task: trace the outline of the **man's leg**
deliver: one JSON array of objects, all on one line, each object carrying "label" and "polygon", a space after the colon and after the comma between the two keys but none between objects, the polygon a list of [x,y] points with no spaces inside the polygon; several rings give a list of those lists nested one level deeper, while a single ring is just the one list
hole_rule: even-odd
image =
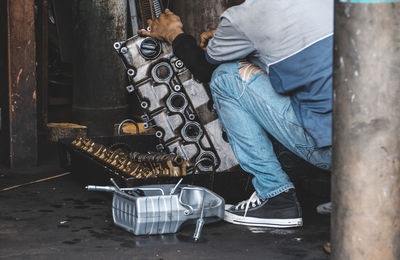
[{"label": "man's leg", "polygon": [[[242,82],[238,71],[240,67],[238,63],[228,63],[220,66],[214,74],[214,77],[210,85],[214,101],[219,117],[228,137],[231,146],[242,168],[246,171],[254,175],[253,184],[260,199],[264,199],[273,197],[289,189],[294,187],[286,173],[282,169],[280,164],[273,150],[272,144],[262,125],[251,112],[244,108],[244,100],[248,86]],[[245,104],[247,106],[253,104]]]},{"label": "man's leg", "polygon": [[210,86],[215,104],[222,124],[227,133],[229,141],[242,168],[255,176],[253,183],[260,198],[270,198],[293,186],[282,169],[273,150],[271,142],[265,132],[267,132],[294,153],[309,162],[321,168],[330,169],[331,152],[330,148],[317,149],[313,140],[306,132],[299,122],[291,105],[290,97],[279,94],[274,90],[266,74],[253,65],[239,62],[232,62],[220,65],[214,73]]},{"label": "man's leg", "polygon": [[[254,66],[244,63],[232,62],[220,66],[215,71],[210,85],[216,107],[222,124],[226,131],[233,150],[242,168],[248,172],[254,175],[253,182],[258,198],[253,201],[270,199],[271,203],[286,203],[285,199],[277,199],[276,195],[290,196],[282,193],[294,187],[286,174],[282,169],[273,150],[272,144],[265,132],[268,132],[289,149],[305,159],[315,164],[328,165],[330,160],[329,152],[320,153],[315,147],[314,143],[299,124],[291,105],[290,98],[277,94],[272,87],[266,74]],[[329,158],[324,161],[321,157]],[[246,213],[248,208],[247,204]]]}]

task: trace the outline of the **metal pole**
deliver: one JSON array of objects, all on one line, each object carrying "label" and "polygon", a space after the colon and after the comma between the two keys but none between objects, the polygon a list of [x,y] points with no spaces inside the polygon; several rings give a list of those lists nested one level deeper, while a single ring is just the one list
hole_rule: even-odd
[{"label": "metal pole", "polygon": [[138,21],[138,15],[137,11],[136,2],[135,0],[128,0],[129,10],[130,17],[131,21],[131,26],[132,34],[130,35],[136,35],[139,28]]},{"label": "metal pole", "polygon": [[334,98],[333,151],[333,167],[332,186],[333,210],[331,227],[332,233],[332,259],[400,259],[400,2],[389,0],[337,0],[335,6]]}]

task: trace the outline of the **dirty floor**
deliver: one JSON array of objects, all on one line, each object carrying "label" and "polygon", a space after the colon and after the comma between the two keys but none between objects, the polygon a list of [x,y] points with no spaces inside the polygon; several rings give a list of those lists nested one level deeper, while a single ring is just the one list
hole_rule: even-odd
[{"label": "dirty floor", "polygon": [[[71,176],[71,174],[60,178],[26,186],[0,193],[0,259],[11,259],[170,259],[329,259],[328,255],[323,252],[323,244],[329,240],[329,216],[318,215],[315,211],[315,206],[325,201],[314,196],[304,195],[298,197],[303,205],[304,227],[296,229],[278,229],[242,227],[222,222],[205,226],[202,233],[202,239],[195,244],[192,240],[194,226],[187,226],[177,234],[158,236],[135,236],[113,225],[111,210],[111,194],[107,194],[85,191],[82,185]],[[65,172],[56,162],[50,161],[39,167],[22,170],[14,170],[0,169],[0,189],[34,180],[51,176]]]}]

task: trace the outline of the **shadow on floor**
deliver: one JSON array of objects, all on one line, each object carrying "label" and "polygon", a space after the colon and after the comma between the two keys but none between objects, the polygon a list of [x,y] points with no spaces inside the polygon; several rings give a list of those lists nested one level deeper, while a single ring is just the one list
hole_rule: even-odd
[{"label": "shadow on floor", "polygon": [[[304,227],[295,229],[252,228],[233,225],[223,222],[205,226],[202,233],[202,238],[197,244],[192,241],[194,226],[184,227],[178,234],[158,236],[135,236],[113,225],[111,211],[111,194],[88,192],[83,189],[83,185],[69,175],[60,178],[41,183],[31,185],[0,193],[0,258],[15,259],[188,259],[330,259],[323,251],[323,244],[329,240],[329,216],[318,215],[314,209],[319,203],[326,202],[326,198],[304,191],[303,187],[298,188],[299,199],[303,205]],[[0,189],[65,172],[65,170],[60,169],[55,161],[51,160],[39,167],[22,170],[12,170],[0,169]]]}]

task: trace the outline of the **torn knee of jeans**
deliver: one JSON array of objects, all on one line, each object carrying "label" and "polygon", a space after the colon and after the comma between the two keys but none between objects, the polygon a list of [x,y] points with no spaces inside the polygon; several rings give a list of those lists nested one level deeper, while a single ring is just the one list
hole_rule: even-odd
[{"label": "torn knee of jeans", "polygon": [[239,62],[241,66],[241,68],[239,68],[239,73],[243,81],[248,81],[251,77],[251,76],[256,74],[257,73],[262,72],[264,71],[257,66],[253,64],[246,62]]}]

